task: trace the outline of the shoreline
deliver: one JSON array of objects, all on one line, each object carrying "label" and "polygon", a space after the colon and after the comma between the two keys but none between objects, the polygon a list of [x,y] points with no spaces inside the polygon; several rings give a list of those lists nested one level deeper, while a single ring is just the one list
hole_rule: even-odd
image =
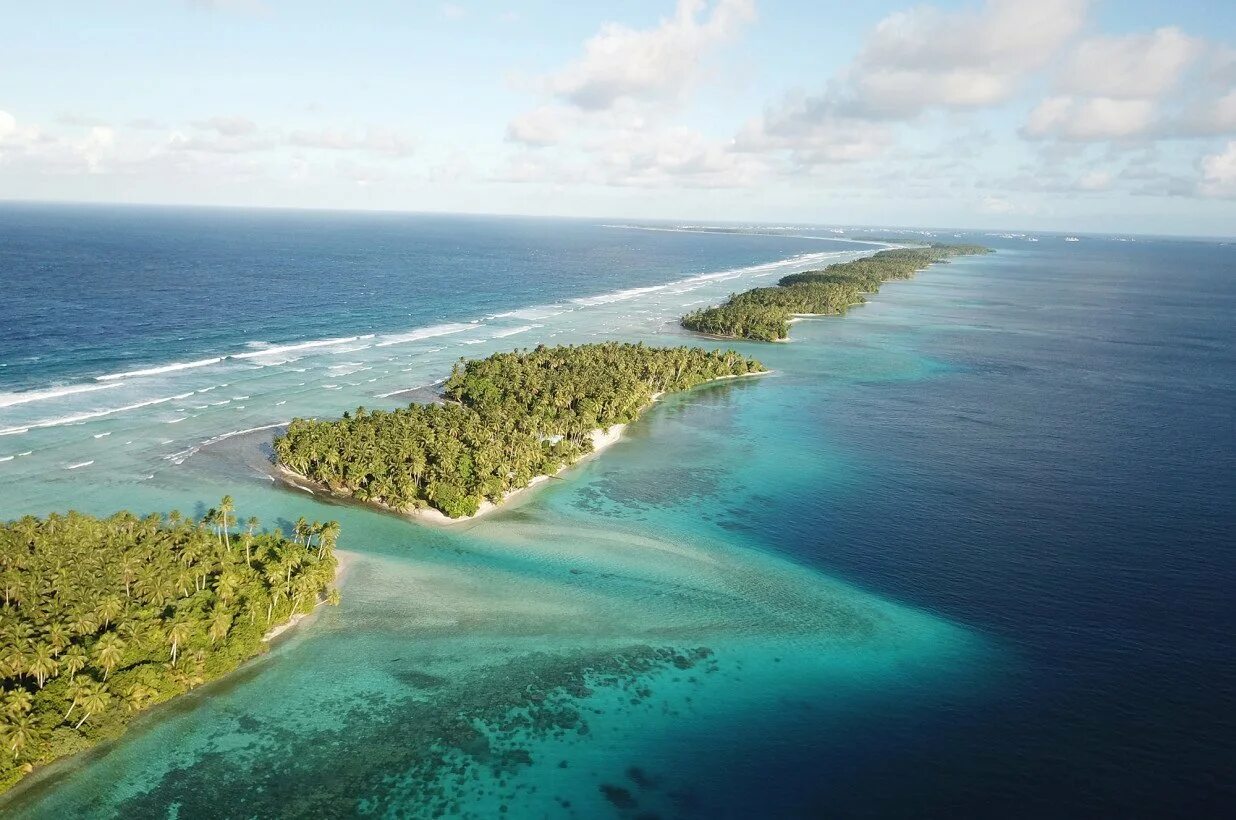
[{"label": "shoreline", "polygon": [[[620,441],[629,424],[614,424],[607,429],[597,428],[590,433],[594,449],[576,460],[561,467],[553,473],[535,476],[523,487],[506,491],[498,503],[484,499],[475,514],[452,518],[432,506],[411,510],[399,509],[380,502],[356,500],[351,494],[335,492],[324,484],[293,471],[281,464],[275,463],[275,478],[287,486],[315,495],[320,493],[335,499],[351,502],[359,506],[388,512],[414,522],[439,527],[449,527],[477,520],[498,510],[507,508],[509,502],[527,497],[529,491],[587,461]],[[711,384],[727,380],[767,375],[776,371],[770,369],[759,372],[720,376],[697,385],[686,392]],[[660,400],[664,393],[656,393],[640,410],[636,419]]]},{"label": "shoreline", "polygon": [[[275,640],[289,632],[306,620],[316,616],[320,609],[326,602],[327,598],[323,597],[317,601],[312,612],[304,613],[294,613],[289,620],[270,629],[262,636],[261,642],[269,647]],[[357,554],[347,551],[335,550],[334,554],[337,564],[332,584],[338,588],[343,582]]]},{"label": "shoreline", "polygon": [[[34,766],[24,775],[8,786],[0,789],[0,804],[5,804],[29,789],[36,789],[63,776],[74,762],[105,754],[112,745],[123,742],[131,730],[152,719],[163,710],[185,708],[196,697],[209,697],[213,688],[226,685],[248,666],[269,653],[276,640],[318,613],[319,608],[327,602],[323,596],[310,613],[294,613],[289,620],[273,627],[262,636],[252,653],[244,657],[231,669],[194,687],[140,709],[111,733],[94,738],[83,748]],[[358,553],[335,550],[337,564],[331,584],[337,586],[342,583]]]}]

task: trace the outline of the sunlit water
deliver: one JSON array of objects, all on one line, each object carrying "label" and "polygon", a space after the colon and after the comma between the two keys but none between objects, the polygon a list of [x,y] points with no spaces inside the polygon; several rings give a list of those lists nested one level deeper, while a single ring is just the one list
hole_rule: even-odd
[{"label": "sunlit water", "polygon": [[[524,345],[618,338],[668,344],[698,341],[673,325],[685,309],[873,248],[824,240],[651,232],[584,224],[438,218],[262,216],[257,222],[184,212],[175,216],[187,239],[157,246],[171,260],[179,243],[224,256],[241,283],[214,272],[224,309],[236,306],[243,329],[199,320],[210,298],[192,287],[192,317],[177,335],[163,312],[156,328],[122,327],[123,351],[65,333],[54,351],[5,356],[18,376],[0,383],[0,507],[7,516],[66,508],[200,511],[226,492],[272,527],[303,516],[340,519],[349,558],[342,607],[324,610],[240,673],[144,716],[121,741],[30,779],[5,808],[26,816],[385,816],[735,817],[978,812],[1046,814],[1058,807],[1212,807],[1224,799],[1220,753],[1231,736],[1230,558],[1220,534],[1232,524],[1232,256],[1229,248],[1188,243],[1040,242],[966,236],[1000,246],[999,256],[962,260],[892,286],[846,318],[798,323],[791,345],[743,345],[776,373],[665,398],[614,447],[492,517],[443,531],[275,486],[265,474],[269,428],[296,415],[332,416],[358,404],[384,408],[430,392],[456,359]],[[275,245],[278,271],[308,266],[287,310],[262,294],[262,259]],[[5,276],[27,276],[31,251],[8,238]],[[123,218],[109,213],[81,229],[107,237]],[[331,291],[375,307],[331,311]],[[123,231],[125,253],[140,260],[143,237]],[[353,243],[366,249],[352,271],[340,268]],[[1167,268],[1189,273],[1169,286],[1158,279]],[[364,295],[366,276],[381,268],[381,284]]]}]

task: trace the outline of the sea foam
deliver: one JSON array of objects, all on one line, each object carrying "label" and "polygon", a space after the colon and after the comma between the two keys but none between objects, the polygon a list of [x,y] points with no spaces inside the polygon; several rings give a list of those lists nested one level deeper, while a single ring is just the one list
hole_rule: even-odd
[{"label": "sea foam", "polygon": [[164,365],[112,374],[108,374],[96,377],[96,381],[107,382],[128,378],[162,374],[172,372],[206,366],[221,362],[224,357],[212,357],[189,362],[177,362]]},{"label": "sea foam", "polygon": [[473,323],[446,323],[417,329],[404,333],[385,336],[374,345],[377,347],[385,347],[427,339],[460,332],[471,328]]},{"label": "sea foam", "polygon": [[0,407],[7,407],[20,404],[57,398],[83,393],[121,387],[122,383],[118,383],[95,385],[74,385],[21,392],[9,393],[0,393]]}]

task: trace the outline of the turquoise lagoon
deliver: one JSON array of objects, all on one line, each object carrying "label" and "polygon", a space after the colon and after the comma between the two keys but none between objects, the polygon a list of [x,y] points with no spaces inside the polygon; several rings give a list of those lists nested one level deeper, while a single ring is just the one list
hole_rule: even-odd
[{"label": "turquoise lagoon", "polygon": [[[90,417],[42,427],[11,417],[9,443],[35,451],[3,465],[6,509],[13,513],[59,508],[199,511],[227,492],[270,527],[304,517],[341,520],[347,563],[342,607],[322,610],[239,673],[142,717],[122,740],[34,775],[7,799],[13,816],[470,816],[736,816],[761,807],[768,816],[810,812],[811,791],[760,786],[786,776],[781,757],[809,751],[824,732],[842,738],[874,711],[892,719],[952,698],[985,698],[998,651],[978,634],[815,569],[784,541],[821,542],[795,513],[866,492],[855,453],[821,427],[828,406],[871,384],[935,378],[949,366],[917,352],[898,301],[921,284],[899,283],[847,318],[799,323],[790,345],[743,346],[776,371],[762,378],[705,387],[660,401],[616,446],[488,518],[442,530],[276,486],[264,473],[270,426],[294,415],[334,415],[355,405],[388,406],[430,390],[455,358],[523,345],[617,338],[658,344],[703,343],[673,326],[683,309],[788,272],[855,255],[823,249],[821,254],[644,288],[535,306],[511,314],[405,334],[341,334],[338,342],[134,377],[73,415]],[[969,277],[975,262],[923,275]]]}]

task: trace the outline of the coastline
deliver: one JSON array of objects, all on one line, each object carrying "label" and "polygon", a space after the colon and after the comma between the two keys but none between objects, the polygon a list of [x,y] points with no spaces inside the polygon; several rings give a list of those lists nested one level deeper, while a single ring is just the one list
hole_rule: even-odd
[{"label": "coastline", "polygon": [[[294,613],[288,621],[273,627],[262,636],[261,642],[269,646],[277,639],[286,634],[303,622],[317,615],[321,607],[328,601],[324,596],[317,601],[311,613]],[[357,557],[356,553],[336,549],[334,553],[337,563],[335,573],[332,584],[337,587],[341,585],[345,579],[352,562]]]},{"label": "coastline", "polygon": [[[438,527],[448,527],[473,521],[508,506],[509,502],[526,497],[529,491],[592,458],[620,441],[628,424],[614,424],[607,429],[597,428],[590,432],[593,450],[552,473],[535,476],[526,486],[505,492],[498,503],[483,499],[475,514],[453,518],[433,507],[410,510],[400,509],[376,501],[358,501],[350,494],[333,491],[324,484],[293,471],[281,464],[275,463],[274,477],[285,485],[314,495],[323,494],[333,498],[352,502],[364,507],[382,510],[415,522]],[[770,370],[736,375],[719,376],[695,386],[691,390],[726,380],[767,375],[775,371]],[[640,416],[657,402],[665,394],[657,392],[639,411]]]},{"label": "coastline", "polygon": [[[6,786],[0,786],[0,801],[9,801],[26,790],[40,788],[46,782],[52,782],[76,761],[104,754],[111,745],[121,742],[135,725],[166,708],[182,708],[191,701],[191,696],[207,696],[213,687],[225,685],[250,664],[270,651],[274,641],[316,614],[327,599],[322,596],[310,613],[295,613],[284,623],[274,626],[263,635],[251,653],[242,658],[233,668],[194,687],[157,702],[152,703],[134,712],[128,720],[87,741],[86,745],[71,753],[56,757],[34,766],[18,779]],[[337,564],[331,585],[337,586],[343,581],[357,553],[335,550]]]}]

